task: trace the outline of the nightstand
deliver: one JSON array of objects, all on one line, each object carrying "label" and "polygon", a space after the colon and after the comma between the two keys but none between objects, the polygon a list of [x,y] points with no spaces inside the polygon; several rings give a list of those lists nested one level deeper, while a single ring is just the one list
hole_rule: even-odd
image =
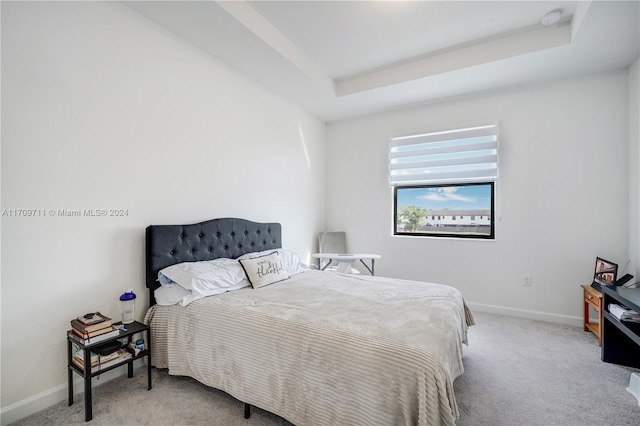
[{"label": "nightstand", "polygon": [[[585,331],[590,331],[595,334],[598,339],[598,345],[602,346],[602,320],[603,316],[602,311],[602,293],[598,291],[589,285],[580,285],[583,289],[583,302],[584,306],[583,329]],[[598,323],[590,322],[589,317],[589,306],[592,306],[598,314]]]},{"label": "nightstand", "polygon": [[[152,389],[151,368],[151,334],[150,327],[137,321],[124,326],[127,331],[120,331],[118,335],[96,343],[90,343],[86,344],[75,334],[70,329],[67,333],[68,375],[68,404],[70,407],[73,403],[73,372],[79,374],[84,380],[85,421],[90,421],[92,418],[92,398],[91,379],[105,372],[126,364],[128,367],[128,377],[133,378],[133,361],[142,358],[147,357],[148,390]],[[125,338],[141,332],[146,333],[146,343],[145,350],[132,357],[97,371],[92,371],[91,364],[91,349],[106,343]],[[73,353],[72,346],[74,343],[84,351],[84,368],[78,367],[73,361]],[[120,322],[113,325],[122,325]]]}]

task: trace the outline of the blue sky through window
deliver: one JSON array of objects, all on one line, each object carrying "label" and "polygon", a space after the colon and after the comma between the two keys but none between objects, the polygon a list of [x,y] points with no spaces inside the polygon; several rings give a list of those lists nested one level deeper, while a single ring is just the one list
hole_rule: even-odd
[{"label": "blue sky through window", "polygon": [[455,186],[438,186],[423,188],[403,188],[399,187],[397,193],[397,204],[399,209],[412,205],[424,208],[436,210],[450,209],[451,210],[491,210],[491,184],[483,184],[481,185]]}]

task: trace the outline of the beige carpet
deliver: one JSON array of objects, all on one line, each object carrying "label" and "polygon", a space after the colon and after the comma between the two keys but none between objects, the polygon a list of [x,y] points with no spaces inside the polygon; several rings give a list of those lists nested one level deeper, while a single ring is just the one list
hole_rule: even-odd
[{"label": "beige carpet", "polygon": [[[590,333],[584,332],[580,328],[474,312],[477,325],[469,329],[469,346],[464,348],[465,373],[454,384],[461,415],[458,426],[502,425],[579,426],[640,426],[640,407],[637,401],[626,389],[632,369],[601,362],[597,339]],[[93,421],[85,423],[82,397],[69,407],[65,401],[13,424],[20,426],[89,424],[93,426],[134,425],[290,425],[285,420],[254,407],[250,420],[243,419],[243,404],[222,392],[207,387],[189,378],[169,376],[166,371],[153,369],[153,390],[146,391],[146,375],[144,370],[137,370],[133,379],[121,377],[94,388]]]}]

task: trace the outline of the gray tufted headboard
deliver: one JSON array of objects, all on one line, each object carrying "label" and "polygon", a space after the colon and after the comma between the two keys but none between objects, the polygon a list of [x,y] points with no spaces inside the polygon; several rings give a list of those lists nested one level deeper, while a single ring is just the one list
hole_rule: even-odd
[{"label": "gray tufted headboard", "polygon": [[151,225],[146,228],[146,286],[150,292],[150,305],[155,305],[154,290],[160,286],[157,280],[158,272],[165,267],[175,264],[185,262],[212,260],[218,258],[235,258],[247,253],[271,249],[281,248],[281,225],[277,223],[259,223],[237,218],[220,218],[193,224],[183,225]]}]

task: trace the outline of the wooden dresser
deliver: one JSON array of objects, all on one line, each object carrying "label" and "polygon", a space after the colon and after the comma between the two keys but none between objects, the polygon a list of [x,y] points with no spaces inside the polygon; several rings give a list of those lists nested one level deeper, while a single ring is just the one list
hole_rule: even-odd
[{"label": "wooden dresser", "polygon": [[[584,316],[583,321],[583,327],[584,331],[591,331],[598,337],[598,345],[602,346],[602,320],[603,316],[602,311],[602,293],[595,289],[589,285],[580,285],[583,289]],[[590,322],[589,317],[589,306],[592,306],[598,314],[598,322]]]}]

